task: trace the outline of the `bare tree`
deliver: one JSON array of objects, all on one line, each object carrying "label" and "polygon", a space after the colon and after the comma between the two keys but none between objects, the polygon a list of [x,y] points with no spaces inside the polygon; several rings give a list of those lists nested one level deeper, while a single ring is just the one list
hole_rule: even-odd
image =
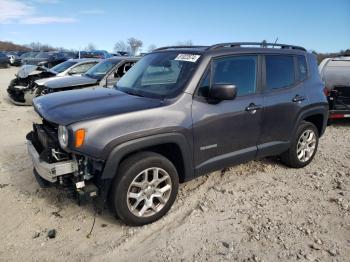
[{"label": "bare tree", "polygon": [[128,47],[128,45],[122,40],[118,41],[117,43],[115,43],[114,47],[114,51],[117,52],[129,52]]},{"label": "bare tree", "polygon": [[148,50],[148,52],[151,52],[157,48],[158,47],[154,44],[150,44],[152,45],[149,45]]},{"label": "bare tree", "polygon": [[130,50],[132,55],[136,55],[140,49],[143,45],[143,42],[142,41],[137,39],[133,37],[132,37],[128,39],[127,42],[129,44]]},{"label": "bare tree", "polygon": [[92,51],[97,49],[95,45],[93,43],[90,43],[85,47],[85,51]]},{"label": "bare tree", "polygon": [[28,47],[27,46],[15,44],[11,42],[7,41],[0,41],[0,51],[10,51],[15,50],[22,51],[28,51],[32,49]]},{"label": "bare tree", "polygon": [[50,51],[57,50],[51,46],[47,44],[43,44],[39,42],[33,42],[29,44],[28,43],[27,47],[33,50],[38,51]]}]

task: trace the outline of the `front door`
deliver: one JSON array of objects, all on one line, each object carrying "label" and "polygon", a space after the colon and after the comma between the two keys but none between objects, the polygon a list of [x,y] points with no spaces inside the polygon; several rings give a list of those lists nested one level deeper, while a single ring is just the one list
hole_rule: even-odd
[{"label": "front door", "polygon": [[[252,159],[256,156],[257,150],[257,143],[260,133],[260,124],[262,116],[262,98],[258,91],[259,73],[258,56],[248,55],[244,56],[234,56],[219,58],[213,60],[210,68],[203,78],[196,92],[192,107],[194,146],[194,162],[197,175],[216,170],[241,162]],[[237,97],[233,100],[228,100],[217,103],[211,103],[209,98],[210,86],[218,83],[225,84],[234,84],[238,89]]]}]

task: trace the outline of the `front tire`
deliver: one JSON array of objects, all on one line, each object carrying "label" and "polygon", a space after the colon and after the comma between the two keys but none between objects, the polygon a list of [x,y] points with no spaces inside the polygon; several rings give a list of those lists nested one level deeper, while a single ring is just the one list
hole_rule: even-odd
[{"label": "front tire", "polygon": [[151,223],[159,219],[165,215],[175,201],[178,190],[179,180],[177,171],[174,165],[168,159],[161,155],[153,152],[140,152],[125,159],[121,164],[116,178],[113,182],[111,196],[117,216],[126,224],[134,226],[139,226]]},{"label": "front tire", "polygon": [[310,163],[313,159],[317,151],[318,144],[319,138],[319,134],[317,129],[315,125],[309,122],[303,121],[299,126],[291,144],[291,147],[286,152],[281,155],[281,159],[283,163],[290,167],[295,168],[300,168],[304,167]]}]

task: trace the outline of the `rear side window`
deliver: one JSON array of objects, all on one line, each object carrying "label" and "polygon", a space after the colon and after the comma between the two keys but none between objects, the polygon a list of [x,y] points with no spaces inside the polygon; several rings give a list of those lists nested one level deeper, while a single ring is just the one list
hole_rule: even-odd
[{"label": "rear side window", "polygon": [[268,55],[265,57],[266,65],[266,80],[267,88],[270,89],[286,88],[294,84],[295,79],[294,64],[294,60],[293,56],[277,55]]},{"label": "rear side window", "polygon": [[298,78],[299,81],[302,81],[306,79],[308,75],[307,65],[306,61],[305,56],[297,56],[297,62]]},{"label": "rear side window", "polygon": [[257,56],[237,56],[233,57],[228,57],[217,59],[213,62],[212,69],[213,74],[212,77],[212,84],[232,84],[236,85],[238,93],[236,94],[239,96],[251,94],[255,93],[256,88],[257,62]]}]

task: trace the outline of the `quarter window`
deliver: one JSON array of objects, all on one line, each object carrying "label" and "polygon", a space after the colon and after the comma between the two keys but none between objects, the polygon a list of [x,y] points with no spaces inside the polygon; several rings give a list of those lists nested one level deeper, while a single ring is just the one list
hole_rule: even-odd
[{"label": "quarter window", "polygon": [[213,74],[212,77],[212,84],[234,84],[237,88],[237,95],[241,96],[255,93],[256,88],[257,62],[257,56],[236,56],[234,57],[228,57],[217,59],[213,62],[212,69]]},{"label": "quarter window", "polygon": [[305,80],[307,77],[308,73],[307,69],[307,65],[305,57],[300,55],[301,56],[297,56],[297,64],[298,76],[298,80],[301,81]]},{"label": "quarter window", "polygon": [[210,82],[210,70],[208,70],[204,75],[204,76],[201,81],[198,90],[198,96],[207,97],[209,96]]},{"label": "quarter window", "polygon": [[277,55],[267,55],[265,59],[266,63],[266,81],[268,89],[275,89],[288,87],[294,84],[295,79],[294,64],[294,60],[293,56]]}]

